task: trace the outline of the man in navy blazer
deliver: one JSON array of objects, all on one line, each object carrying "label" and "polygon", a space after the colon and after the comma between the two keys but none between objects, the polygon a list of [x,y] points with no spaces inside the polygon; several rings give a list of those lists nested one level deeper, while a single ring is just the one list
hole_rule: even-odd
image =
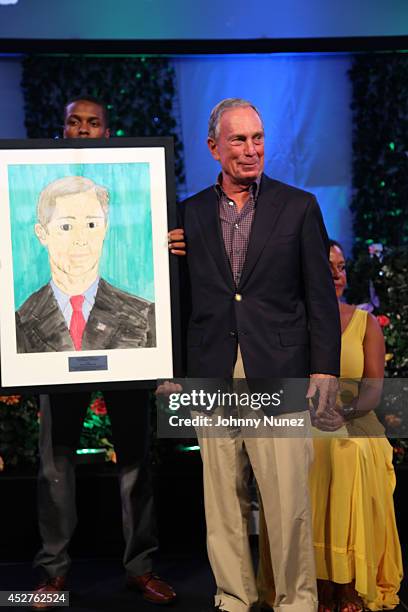
[{"label": "man in navy blazer", "polygon": [[[222,165],[217,183],[185,201],[181,206],[182,224],[186,241],[189,295],[183,301],[191,303],[187,334],[187,373],[192,377],[265,379],[310,378],[308,396],[320,395],[318,413],[333,409],[337,377],[339,373],[340,331],[338,308],[328,262],[328,239],[319,207],[313,195],[270,178],[264,174],[264,128],[259,112],[253,104],[241,99],[225,99],[213,109],[209,120],[208,143],[211,154]],[[258,438],[233,430],[219,437],[199,436],[204,472],[204,487],[209,557],[217,585],[215,605],[226,612],[250,612],[258,597],[248,540],[249,501],[248,481],[252,466],[265,513],[276,591],[274,612],[311,612],[317,610],[317,601],[308,488],[308,469],[313,457],[312,442],[309,436],[288,438],[273,437]],[[306,402],[300,400],[299,405],[291,405],[287,412],[301,414],[306,424],[310,422]],[[181,254],[183,233],[176,231],[170,235],[171,251]]]},{"label": "man in navy blazer", "polygon": [[222,236],[217,190],[211,187],[184,202],[184,228],[188,246],[187,257],[191,283],[192,311],[188,329],[188,376],[230,376],[235,362],[237,343],[241,348],[247,377],[308,377],[310,373],[332,374],[338,372],[338,316],[333,307],[333,284],[328,274],[326,233],[319,207],[313,195],[270,178],[263,173],[260,178],[254,217],[245,261],[239,281],[235,282]]}]

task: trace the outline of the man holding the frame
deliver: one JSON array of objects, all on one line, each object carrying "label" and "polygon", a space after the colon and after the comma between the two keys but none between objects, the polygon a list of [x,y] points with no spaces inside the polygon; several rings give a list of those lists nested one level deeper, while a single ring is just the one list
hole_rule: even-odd
[{"label": "man holding the frame", "polygon": [[[156,533],[149,452],[150,442],[150,408],[148,391],[105,391],[104,396],[111,421],[119,472],[125,551],[123,561],[127,575],[127,587],[141,593],[145,600],[157,604],[169,604],[175,600],[176,594],[171,587],[152,572],[152,556],[158,547]],[[67,550],[77,522],[75,502],[75,452],[78,446],[82,425],[90,398],[88,393],[63,393],[40,397],[40,469],[38,483],[38,514],[42,546],[35,559],[35,566],[41,570],[44,578],[37,589],[38,593],[54,593],[65,589],[70,560]],[[80,97],[68,103],[65,108],[64,127],[64,138],[108,138],[110,134],[106,107],[99,101],[91,97]],[[52,608],[52,604],[38,603],[33,608]]]}]

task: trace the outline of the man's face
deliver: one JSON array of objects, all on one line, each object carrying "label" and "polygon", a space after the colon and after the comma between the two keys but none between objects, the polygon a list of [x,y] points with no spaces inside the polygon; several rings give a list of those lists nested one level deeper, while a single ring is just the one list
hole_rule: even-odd
[{"label": "man's face", "polygon": [[110,134],[109,130],[106,125],[102,107],[89,101],[81,100],[69,104],[66,108],[64,123],[64,138],[109,138]]},{"label": "man's face", "polygon": [[252,107],[238,107],[226,110],[222,115],[219,124],[219,133],[216,139],[208,138],[208,145],[213,158],[220,162],[223,173],[235,184],[250,184],[262,173],[264,165],[264,133],[260,117]]},{"label": "man's face", "polygon": [[45,228],[40,224],[35,225],[35,231],[39,240],[48,250],[51,266],[65,273],[75,277],[79,277],[93,270],[97,271],[107,228],[103,211],[94,189],[88,191],[72,195],[57,198],[55,208],[51,219]]}]

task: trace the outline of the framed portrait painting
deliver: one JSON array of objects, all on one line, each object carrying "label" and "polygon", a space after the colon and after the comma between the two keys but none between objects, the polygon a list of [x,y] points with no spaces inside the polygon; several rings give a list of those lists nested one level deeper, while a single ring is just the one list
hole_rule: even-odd
[{"label": "framed portrait painting", "polygon": [[128,139],[0,141],[0,331],[1,391],[21,389],[42,390],[72,387],[137,385],[174,376],[179,361],[177,279],[167,247],[168,226],[175,226],[175,201],[172,138],[133,138]]}]

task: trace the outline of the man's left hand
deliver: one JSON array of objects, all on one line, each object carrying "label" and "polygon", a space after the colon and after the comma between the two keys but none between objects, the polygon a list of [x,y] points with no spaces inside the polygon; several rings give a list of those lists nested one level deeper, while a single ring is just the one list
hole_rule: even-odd
[{"label": "man's left hand", "polygon": [[331,375],[315,373],[311,375],[309,387],[306,396],[307,399],[313,399],[317,400],[317,394],[318,396],[318,403],[315,411],[315,415],[318,419],[321,416],[327,411],[331,413],[335,410],[336,401],[336,397],[338,389],[338,381],[336,377]]}]

